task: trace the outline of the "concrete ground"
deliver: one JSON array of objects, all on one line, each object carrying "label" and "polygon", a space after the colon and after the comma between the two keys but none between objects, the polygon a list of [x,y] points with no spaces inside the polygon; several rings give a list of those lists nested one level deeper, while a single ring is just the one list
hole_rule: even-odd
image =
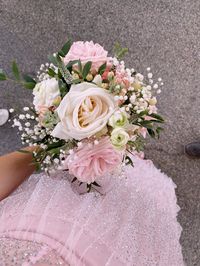
[{"label": "concrete ground", "polygon": [[[69,36],[76,40],[93,40],[102,44],[111,51],[114,43],[118,41],[124,46],[129,48],[129,54],[126,58],[127,63],[142,72],[150,65],[157,78],[161,76],[166,84],[160,97],[160,111],[167,120],[166,128],[160,140],[156,142],[149,140],[146,151],[147,157],[152,159],[156,165],[171,177],[177,185],[177,191],[178,203],[181,208],[178,218],[183,228],[181,242],[186,263],[191,266],[200,264],[200,160],[193,160],[186,157],[183,152],[183,145],[191,141],[200,140],[200,18],[200,0],[130,0],[126,1],[114,0],[107,1],[103,0],[84,1],[64,0],[55,1],[51,0],[0,0],[0,66],[9,72],[12,59],[16,59],[23,71],[29,73],[36,72],[41,63],[46,62],[47,55],[56,51]],[[0,108],[14,108],[19,110],[23,106],[31,103],[31,93],[11,83],[0,83]],[[11,129],[9,123],[0,128],[0,137],[1,141],[0,154],[16,149],[21,145],[15,130]]]}]

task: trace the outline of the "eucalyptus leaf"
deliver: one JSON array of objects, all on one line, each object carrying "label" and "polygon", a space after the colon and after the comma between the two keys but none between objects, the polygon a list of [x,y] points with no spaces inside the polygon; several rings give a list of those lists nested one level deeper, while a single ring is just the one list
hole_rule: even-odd
[{"label": "eucalyptus leaf", "polygon": [[16,79],[17,80],[19,81],[20,79],[20,75],[18,66],[15,60],[14,62],[13,60],[12,65],[12,72],[14,76]]}]

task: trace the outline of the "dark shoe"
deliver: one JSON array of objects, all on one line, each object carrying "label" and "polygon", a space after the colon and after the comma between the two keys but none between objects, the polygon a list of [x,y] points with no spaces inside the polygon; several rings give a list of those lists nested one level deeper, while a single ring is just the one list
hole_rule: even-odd
[{"label": "dark shoe", "polygon": [[189,156],[195,158],[200,158],[200,142],[192,142],[194,143],[190,143],[186,145],[185,146],[185,153]]}]

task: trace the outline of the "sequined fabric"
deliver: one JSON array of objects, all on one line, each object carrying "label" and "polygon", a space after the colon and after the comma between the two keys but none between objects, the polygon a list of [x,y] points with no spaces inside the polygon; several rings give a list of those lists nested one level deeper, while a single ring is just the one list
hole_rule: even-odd
[{"label": "sequined fabric", "polygon": [[45,266],[46,265],[51,266],[49,265],[56,266],[68,266],[64,260],[53,250],[48,247],[47,245],[38,243],[33,241],[29,241],[21,240],[6,238],[0,238],[0,265],[3,266],[24,266],[41,265]]},{"label": "sequined fabric", "polygon": [[[31,252],[39,254],[40,260],[44,259],[44,263],[35,265],[56,265],[57,261],[49,259],[50,253],[57,259],[63,258],[64,265],[77,266],[123,266],[167,266],[171,265],[176,266],[184,265],[179,240],[181,232],[181,228],[177,221],[177,213],[180,208],[176,205],[175,186],[172,180],[155,168],[151,161],[147,161],[137,158],[133,158],[135,167],[126,167],[125,176],[121,179],[117,176],[107,176],[99,180],[101,193],[94,192],[87,194],[83,194],[85,189],[70,183],[66,173],[57,173],[51,178],[45,175],[33,175],[25,182],[11,195],[0,203],[0,237],[10,238],[9,242],[2,241],[6,251],[10,242],[15,253],[15,245],[20,244],[15,257],[18,264],[24,254],[29,252],[26,244],[30,246]],[[3,253],[1,245],[1,256],[6,265],[10,266],[7,255]],[[18,243],[15,239],[21,240]],[[46,249],[51,251],[46,253]]]}]

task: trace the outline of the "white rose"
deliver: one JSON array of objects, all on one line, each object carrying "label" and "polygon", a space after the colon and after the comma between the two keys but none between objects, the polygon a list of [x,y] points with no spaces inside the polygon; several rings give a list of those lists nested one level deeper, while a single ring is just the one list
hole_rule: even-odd
[{"label": "white rose", "polygon": [[58,82],[55,78],[51,78],[40,82],[39,84],[38,82],[33,90],[33,92],[34,98],[33,103],[35,107],[36,111],[39,111],[41,107],[50,107],[53,103],[53,102],[60,94]]},{"label": "white rose", "polygon": [[70,90],[68,94],[64,97],[57,109],[57,111],[60,121],[54,129],[52,133],[53,136],[62,139],[66,140],[72,138],[79,140],[92,136],[102,130],[106,125],[115,108],[115,104],[113,96],[107,91],[91,83],[84,82],[76,85],[72,85]]},{"label": "white rose", "polygon": [[122,128],[118,127],[114,129],[111,134],[111,142],[116,149],[121,150],[125,148],[125,146],[129,140],[130,139],[129,134]]},{"label": "white rose", "polygon": [[128,114],[126,112],[118,110],[119,111],[117,111],[110,117],[109,121],[109,125],[113,127],[113,128],[118,127],[123,127],[127,125],[128,124],[128,120],[127,116]]}]

